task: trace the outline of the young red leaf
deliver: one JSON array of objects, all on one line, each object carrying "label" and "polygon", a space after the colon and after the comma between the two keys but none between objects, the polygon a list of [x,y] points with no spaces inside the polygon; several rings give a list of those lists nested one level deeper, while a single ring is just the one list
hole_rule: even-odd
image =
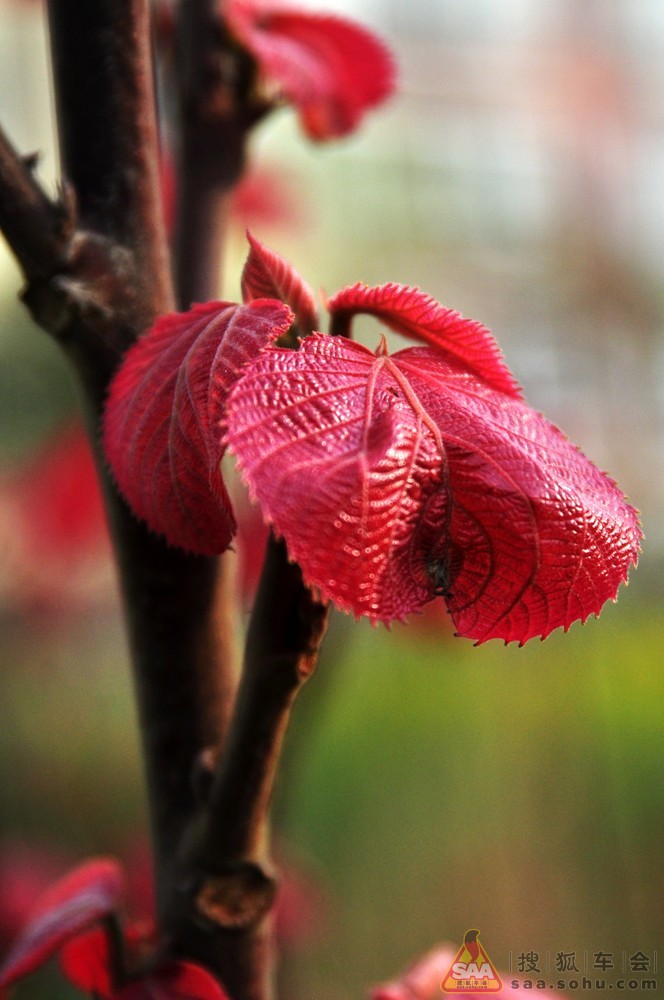
[{"label": "young red leaf", "polygon": [[414,962],[396,978],[371,989],[369,995],[370,1000],[437,1000],[441,993],[441,982],[455,959],[456,949],[449,945],[442,945],[433,949]]},{"label": "young red leaf", "polygon": [[253,54],[265,76],[279,85],[285,96],[297,109],[305,132],[315,141],[346,135],[357,127],[365,112],[386,99],[394,89],[394,71],[391,57],[381,42],[366,29],[339,17],[284,9],[254,0],[229,0],[225,9],[229,26],[243,45]]},{"label": "young red leaf", "polygon": [[[263,225],[291,229],[302,227],[308,217],[307,204],[300,191],[296,190],[296,179],[288,173],[273,167],[254,168],[249,167],[230,193],[229,212],[233,225],[245,230],[246,226]],[[167,151],[163,154],[160,166],[161,190],[164,219],[167,231],[171,232],[174,223],[177,181],[173,158]],[[159,4],[159,10],[165,5]]]},{"label": "young red leaf", "polygon": [[521,397],[521,391],[514,377],[505,363],[499,347],[490,331],[480,323],[465,318],[455,311],[444,307],[431,296],[415,288],[392,283],[373,287],[360,283],[342,290],[329,300],[328,306],[332,319],[332,333],[349,337],[352,317],[358,313],[371,314],[396,332],[421,341],[443,352],[447,359],[482,378],[495,388],[514,396]]},{"label": "young red leaf", "polygon": [[105,416],[104,439],[106,453],[118,486],[135,513],[171,543],[194,553],[215,554],[227,549],[235,527],[229,498],[218,467],[222,457],[223,415],[227,392],[243,366],[290,327],[292,316],[289,309],[278,301],[258,301],[242,306],[221,302],[198,305],[188,312],[163,316],[128,352],[111,385]]},{"label": "young red leaf", "polygon": [[299,351],[271,349],[249,366],[229,396],[228,439],[250,488],[311,585],[342,608],[375,621],[402,618],[440,594],[444,596],[459,634],[481,641],[495,637],[522,642],[598,612],[605,601],[614,596],[637,557],[640,535],[637,517],[613,482],[597,470],[559,431],[519,399],[497,389],[432,348],[411,348],[388,357],[381,348],[376,355],[344,338],[315,335],[304,340]]},{"label": "young red leaf", "polygon": [[212,975],[200,966],[186,961],[174,961],[131,983],[115,994],[112,1000],[228,1000],[227,995]]},{"label": "young red leaf", "polygon": [[247,238],[250,244],[250,251],[243,269],[241,281],[243,301],[248,302],[263,298],[275,298],[287,304],[292,310],[301,335],[306,335],[314,331],[318,326],[317,308],[313,292],[290,263],[256,239],[247,231]]},{"label": "young red leaf", "polygon": [[82,426],[72,425],[50,435],[14,473],[0,479],[0,548],[4,556],[0,562],[0,591],[4,600],[31,611],[76,610],[86,604],[96,605],[107,597],[111,583],[110,550],[102,500],[91,452]]},{"label": "young red leaf", "polygon": [[68,940],[90,925],[114,910],[124,889],[124,875],[121,867],[113,859],[99,858],[88,861],[61,879],[42,896],[34,908],[27,924],[13,946],[0,971],[0,988],[4,988],[31,972],[46,961]]},{"label": "young red leaf", "polygon": [[69,981],[81,991],[97,997],[107,998],[112,996],[114,987],[110,958],[107,934],[104,928],[96,927],[91,930],[77,936],[66,943],[61,952],[60,959],[62,970]]},{"label": "young red leaf", "polygon": [[[446,943],[434,948],[422,956],[394,979],[372,988],[369,993],[369,1000],[437,1000],[449,994],[442,994],[441,983],[446,977],[455,959],[459,947]],[[506,983],[507,975],[498,970],[505,984],[501,990],[485,994],[496,1000],[509,1000],[520,995],[511,986],[512,979],[520,983],[519,989],[524,989],[522,977],[510,973],[510,982]],[[564,1000],[565,994],[553,989],[552,982],[546,994],[556,1000]]]},{"label": "young red leaf", "polygon": [[101,928],[97,928],[74,939],[62,950],[61,961],[63,971],[71,983],[83,992],[104,1000],[227,1000],[226,995],[215,979],[206,970],[190,962],[173,961],[155,969],[117,989],[113,982],[107,936]]},{"label": "young red leaf", "polygon": [[244,229],[249,226],[264,225],[294,231],[301,229],[311,221],[306,198],[297,182],[296,177],[288,172],[274,167],[266,167],[248,168],[233,190],[229,207],[232,219],[236,225]]},{"label": "young red leaf", "polygon": [[62,559],[70,563],[78,557],[89,553],[104,552],[108,544],[103,506],[92,455],[83,427],[76,423],[55,433],[29,462],[18,476],[15,484],[20,497],[27,530],[32,532],[30,542],[41,558]]}]

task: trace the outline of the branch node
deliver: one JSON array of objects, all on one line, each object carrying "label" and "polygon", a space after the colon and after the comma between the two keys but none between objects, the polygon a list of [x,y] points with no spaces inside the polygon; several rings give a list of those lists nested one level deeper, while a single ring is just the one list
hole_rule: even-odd
[{"label": "branch node", "polygon": [[71,241],[70,264],[65,274],[57,280],[69,294],[83,316],[108,316],[122,314],[126,305],[125,299],[131,294],[131,277],[135,267],[131,251],[105,236],[92,232],[78,230]]},{"label": "branch node", "polygon": [[[131,271],[132,255],[127,249],[115,244],[106,237],[92,232],[78,231],[66,239],[66,259],[55,263],[58,267],[52,274],[31,276],[21,296],[36,322],[63,342],[74,317],[79,317],[95,329],[112,317],[122,317],[132,295]],[[63,228],[73,225],[71,196],[65,194],[62,203],[61,216]]]},{"label": "branch node", "polygon": [[227,863],[218,874],[204,876],[196,891],[195,906],[197,914],[208,927],[236,931],[245,930],[257,925],[270,910],[275,900],[277,887],[276,879],[253,861],[241,860]]}]

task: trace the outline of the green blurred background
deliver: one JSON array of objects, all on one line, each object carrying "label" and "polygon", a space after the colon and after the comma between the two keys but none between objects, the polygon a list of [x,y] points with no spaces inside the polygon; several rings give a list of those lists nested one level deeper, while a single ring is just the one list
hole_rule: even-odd
[{"label": "green blurred background", "polygon": [[[320,666],[297,706],[275,805],[275,824],[284,855],[313,883],[320,910],[301,941],[288,944],[282,970],[287,996],[339,1000],[358,996],[440,940],[459,945],[467,928],[477,926],[492,959],[503,968],[520,952],[652,952],[662,948],[662,650],[664,646],[662,492],[664,233],[664,5],[658,0],[458,0],[348,0],[324,5],[370,23],[391,43],[400,68],[400,94],[354,138],[324,149],[307,145],[287,111],[265,125],[252,144],[263,197],[276,190],[277,210],[237,206],[222,292],[234,299],[245,249],[244,225],[293,261],[312,285],[330,292],[354,280],[414,283],[492,328],[533,405],[543,410],[615,478],[643,513],[646,537],[640,568],[601,618],[521,649],[454,639],[442,611],[388,632],[336,615]],[[49,484],[40,491],[39,462],[77,410],[70,377],[53,344],[29,322],[15,296],[21,280],[3,246],[0,250],[0,829],[4,844],[50,845],[64,860],[131,848],[144,824],[143,792],[126,649],[110,563],[101,542],[86,548],[82,562],[25,542],[25,489],[49,512]],[[52,190],[56,173],[41,5],[0,0],[0,118],[21,150],[42,152],[41,173]],[[19,997],[74,995],[47,973],[20,987]],[[375,344],[376,328],[367,321],[359,335]]]}]

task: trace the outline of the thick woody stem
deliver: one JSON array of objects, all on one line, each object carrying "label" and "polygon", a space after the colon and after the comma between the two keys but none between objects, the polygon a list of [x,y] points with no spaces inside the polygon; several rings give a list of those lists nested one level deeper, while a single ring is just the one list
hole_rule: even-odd
[{"label": "thick woody stem", "polygon": [[[284,543],[271,538],[250,625],[242,676],[227,742],[218,761],[197,827],[193,829],[182,884],[184,914],[190,906],[211,929],[211,939],[197,943],[209,949],[212,940],[217,954],[228,954],[226,985],[232,996],[257,1000],[271,996],[272,962],[269,927],[264,919],[273,903],[276,885],[270,866],[268,838],[268,813],[279,757],[292,706],[300,689],[313,672],[327,625],[328,609],[304,585],[299,567],[288,561]],[[196,944],[188,937],[186,953],[196,953]],[[205,950],[199,956],[205,962]]]},{"label": "thick woody stem", "polygon": [[52,202],[45,194],[33,175],[28,163],[18,153],[0,127],[0,227],[28,279],[44,278],[65,267],[68,259],[70,241],[72,234],[73,220],[63,205]]},{"label": "thick woody stem", "polygon": [[[162,216],[148,0],[98,0],[92,5],[73,0],[51,0],[49,12],[63,172],[76,192],[79,223],[98,252],[83,274],[75,269],[65,279],[65,291],[73,302],[71,319],[60,335],[81,377],[91,436],[96,446],[100,418],[108,383],[124,349],[149,326],[157,314],[172,310],[174,301]],[[190,556],[165,544],[136,521],[115,490],[99,457],[120,570],[140,714],[158,884],[158,903],[162,916],[170,907],[177,848],[197,805],[191,777],[195,762],[204,748],[218,744],[229,696],[221,667],[214,596],[218,572],[217,561]]]},{"label": "thick woody stem", "polygon": [[[99,445],[99,424],[110,380],[126,348],[153,322],[155,316],[191,299],[213,297],[221,250],[219,202],[241,171],[245,132],[257,110],[241,104],[250,87],[252,67],[222,38],[222,50],[233,57],[219,69],[210,43],[202,79],[194,80],[196,47],[207,27],[220,32],[212,0],[190,0],[180,5],[183,109],[180,160],[184,193],[179,205],[175,297],[163,225],[147,0],[98,0],[92,5],[73,0],[48,0],[65,198],[51,203],[7,140],[0,134],[0,222],[29,282],[24,296],[36,319],[61,342],[79,374],[90,435],[104,487],[125,603],[142,735],[157,877],[158,919],[173,953],[201,961],[215,972],[234,1000],[263,1000],[270,996],[271,960],[267,914],[275,894],[267,848],[268,810],[279,753],[294,697],[314,668],[328,613],[304,586],[299,569],[288,562],[283,544],[271,542],[249,633],[241,685],[235,698],[235,677],[229,665],[228,630],[220,626],[219,561],[191,556],[168,546],[133,517],[111,482]],[[204,760],[214,761],[203,804],[194,779]],[[208,143],[214,121],[226,136]],[[186,233],[188,213],[202,225]]]},{"label": "thick woody stem", "polygon": [[157,313],[172,305],[168,250],[164,234],[158,155],[159,142],[154,101],[149,5],[147,0],[98,0],[93,4],[82,4],[74,0],[50,0],[49,20],[62,170],[76,192],[80,225],[109,239],[132,252],[132,295],[136,317],[144,328]]},{"label": "thick woody stem", "polygon": [[175,65],[176,101],[179,112],[176,155],[177,188],[174,245],[174,273],[180,308],[187,309],[193,302],[208,301],[219,294],[220,269],[228,212],[229,194],[243,172],[248,124],[243,111],[252,73],[251,63],[247,56],[230,43],[222,24],[220,0],[180,0],[176,9]]},{"label": "thick woody stem", "polygon": [[327,624],[328,610],[304,585],[299,567],[288,561],[284,542],[271,539],[268,545],[264,569],[252,616],[246,647],[243,673],[234,716],[227,743],[210,791],[204,856],[211,861],[216,857],[239,859],[259,857],[263,848],[268,809],[282,742],[293,702],[301,687],[313,672]]}]

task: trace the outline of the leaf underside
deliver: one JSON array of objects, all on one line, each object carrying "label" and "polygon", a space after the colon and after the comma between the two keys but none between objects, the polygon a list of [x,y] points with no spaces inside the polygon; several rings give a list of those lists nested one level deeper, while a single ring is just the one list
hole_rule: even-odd
[{"label": "leaf underside", "polygon": [[112,964],[107,936],[102,928],[96,928],[70,941],[62,952],[61,963],[64,974],[81,991],[106,1000],[188,1000],[227,1000],[226,994],[211,974],[196,964],[184,961],[170,961],[139,976],[120,988],[114,986]]},{"label": "leaf underside", "polygon": [[293,319],[289,309],[279,302],[258,300],[243,306],[220,302],[196,306],[186,313],[166,315],[129,350],[111,386],[105,415],[104,440],[106,454],[118,486],[136,515],[172,544],[198,554],[217,554],[228,548],[235,526],[229,498],[220,473],[226,394],[243,367],[289,327]]},{"label": "leaf underside", "polygon": [[229,1000],[228,996],[212,975],[200,966],[186,961],[172,961],[144,977],[131,983],[115,995],[113,1000]]},{"label": "leaf underside", "polygon": [[253,2],[235,0],[226,8],[229,24],[238,38],[255,57],[264,75],[279,85],[285,97],[297,110],[304,130],[313,140],[323,140],[346,135],[356,129],[365,112],[386,99],[394,88],[394,66],[387,49],[373,34],[362,27],[340,17],[276,8]]},{"label": "leaf underside", "polygon": [[6,959],[0,971],[0,988],[4,988],[33,971],[50,958],[66,942],[96,921],[115,910],[123,893],[125,883],[123,870],[116,861],[106,858],[96,858],[83,864],[62,878],[38,900],[32,914]]}]

